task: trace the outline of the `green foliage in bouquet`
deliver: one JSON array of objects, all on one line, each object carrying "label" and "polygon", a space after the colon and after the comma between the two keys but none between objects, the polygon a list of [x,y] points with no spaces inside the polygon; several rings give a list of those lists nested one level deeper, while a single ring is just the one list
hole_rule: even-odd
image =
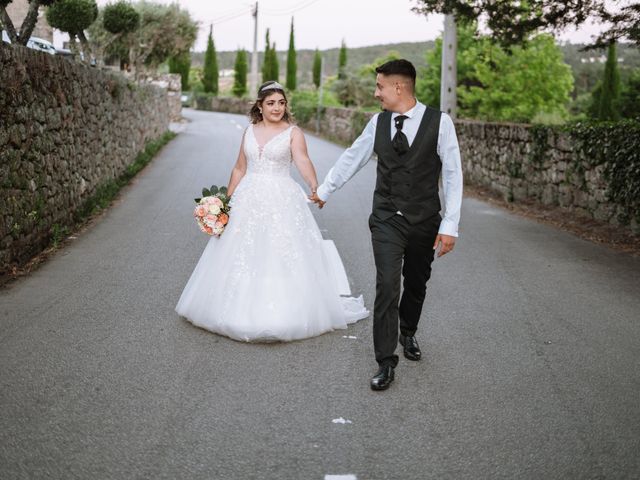
[{"label": "green foliage in bouquet", "polygon": [[209,188],[202,188],[202,196],[201,198],[196,198],[194,199],[196,203],[199,203],[201,199],[203,197],[211,196],[215,196],[219,198],[226,205],[230,199],[228,195],[227,187],[224,186],[220,187],[213,185]]}]

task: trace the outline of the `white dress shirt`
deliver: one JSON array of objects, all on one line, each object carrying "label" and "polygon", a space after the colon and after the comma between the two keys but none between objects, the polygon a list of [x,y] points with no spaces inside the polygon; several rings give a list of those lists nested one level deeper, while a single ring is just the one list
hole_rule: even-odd
[{"label": "white dress shirt", "polygon": [[[444,214],[438,233],[457,237],[461,206],[463,185],[460,152],[454,125],[450,116],[443,112],[441,116],[437,146],[437,152],[442,163],[442,191],[444,198]],[[377,113],[371,119],[360,136],[355,141],[340,157],[328,173],[323,182],[318,188],[317,195],[321,200],[326,201],[333,192],[340,188],[368,162],[373,153],[378,115]],[[410,146],[413,143],[426,108],[424,104],[417,102],[415,106],[403,115],[409,117],[404,120],[402,131],[407,137]],[[394,120],[398,113],[393,113],[390,125],[390,137],[395,136]]]}]

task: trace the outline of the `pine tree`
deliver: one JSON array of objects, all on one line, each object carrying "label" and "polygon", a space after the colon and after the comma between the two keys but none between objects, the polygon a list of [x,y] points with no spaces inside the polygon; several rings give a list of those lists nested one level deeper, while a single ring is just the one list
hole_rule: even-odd
[{"label": "pine tree", "polygon": [[600,99],[598,113],[598,119],[602,121],[608,120],[612,121],[620,119],[619,105],[620,93],[620,78],[617,63],[616,46],[615,42],[611,42],[609,45],[603,80],[600,95]]},{"label": "pine tree", "polygon": [[210,27],[210,31],[208,39],[207,48],[205,53],[204,66],[204,71],[202,83],[203,83],[205,92],[217,95],[219,88],[219,72],[215,47],[212,34],[212,27]]},{"label": "pine tree", "polygon": [[347,53],[347,46],[343,38],[339,54],[339,58],[338,77],[340,79],[346,79],[346,75]]},{"label": "pine tree", "polygon": [[234,77],[233,94],[238,97],[242,97],[247,91],[247,74],[248,68],[247,53],[245,49],[241,49],[237,52],[234,69]]},{"label": "pine tree", "polygon": [[313,64],[312,74],[313,78],[313,82],[318,89],[321,81],[321,74],[322,58],[318,49],[316,47]]},{"label": "pine tree", "polygon": [[292,16],[291,24],[288,55],[287,58],[287,64],[286,85],[287,89],[291,90],[295,90],[297,85],[297,69],[296,52],[294,42],[294,22]]}]

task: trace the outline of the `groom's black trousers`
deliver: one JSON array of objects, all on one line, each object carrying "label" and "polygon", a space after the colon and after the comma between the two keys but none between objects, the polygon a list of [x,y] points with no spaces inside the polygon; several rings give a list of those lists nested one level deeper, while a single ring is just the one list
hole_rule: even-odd
[{"label": "groom's black trousers", "polygon": [[[403,216],[396,214],[384,220],[372,214],[369,219],[377,275],[376,280],[376,296],[374,304],[374,316],[373,333],[376,361],[381,365],[397,365],[399,356],[394,353],[398,342],[398,321],[402,335],[413,336],[417,328],[426,292],[426,284],[431,274],[431,266],[434,256],[433,246],[437,235],[441,219],[439,214],[419,224],[410,224]],[[400,298],[401,274],[404,278],[402,298]]]}]

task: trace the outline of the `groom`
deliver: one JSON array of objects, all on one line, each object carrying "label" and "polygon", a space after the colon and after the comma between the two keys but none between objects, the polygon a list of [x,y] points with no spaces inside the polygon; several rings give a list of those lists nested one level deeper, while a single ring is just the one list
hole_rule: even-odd
[{"label": "groom", "polygon": [[[447,114],[418,102],[415,97],[416,70],[408,60],[391,60],[377,68],[375,98],[379,100],[383,112],[374,116],[354,143],[340,157],[317,190],[309,197],[322,208],[332,192],[340,188],[368,162],[373,152],[377,155],[377,178],[369,224],[377,273],[373,331],[375,356],[380,368],[371,381],[371,389],[386,390],[394,379],[394,370],[399,361],[395,351],[398,341],[403,347],[404,357],[417,362],[421,357],[421,351],[415,336],[425,296],[435,251],[439,257],[453,250],[457,236],[462,196],[462,176],[460,154],[453,122]],[[441,174],[444,200],[444,219],[440,215],[438,180]],[[405,278],[401,297],[401,276]]]}]

